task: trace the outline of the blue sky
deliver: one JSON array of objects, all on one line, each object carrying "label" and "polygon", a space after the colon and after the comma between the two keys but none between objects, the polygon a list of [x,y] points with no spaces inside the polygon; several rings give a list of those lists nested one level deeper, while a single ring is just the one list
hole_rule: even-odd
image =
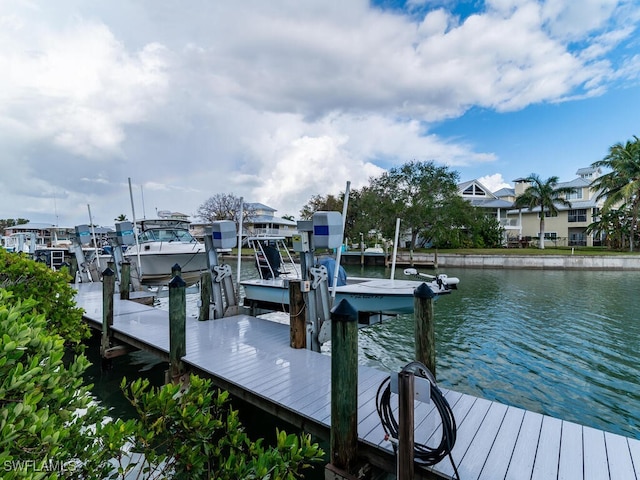
[{"label": "blue sky", "polygon": [[127,180],[131,179],[137,216],[155,216],[155,210],[174,210],[194,216],[200,204],[214,194],[229,193],[274,207],[279,215],[297,215],[312,195],[338,194],[350,180],[353,189],[367,184],[369,177],[412,160],[431,160],[459,172],[461,182],[477,178],[494,190],[530,173],[573,180],[576,170],[604,157],[610,146],[640,134],[640,6],[637,0],[508,0],[464,1],[436,0],[328,2],[324,0],[248,0],[244,2],[194,0],[182,5],[166,1],[0,0],[0,70],[6,73],[0,77],[0,218],[21,218],[69,226],[87,222],[89,204],[96,224],[109,225],[122,212],[132,218]]}]

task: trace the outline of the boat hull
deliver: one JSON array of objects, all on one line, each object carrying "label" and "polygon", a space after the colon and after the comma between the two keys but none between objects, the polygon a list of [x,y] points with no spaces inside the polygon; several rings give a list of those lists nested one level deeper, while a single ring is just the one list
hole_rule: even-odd
[{"label": "boat hull", "polygon": [[[395,315],[413,313],[414,309],[414,290],[424,282],[404,280],[350,278],[345,286],[336,287],[335,300],[336,304],[345,298],[355,310],[362,312],[379,313]],[[278,278],[266,280],[258,279],[241,281],[245,294],[245,301],[250,301],[288,306],[289,302],[288,281]],[[432,282],[427,284],[437,295],[449,293],[451,291]]]},{"label": "boat hull", "polygon": [[[166,244],[159,248],[152,248],[144,251],[144,244],[139,256],[142,273],[140,281],[143,285],[155,286],[168,284],[172,277],[172,269],[176,264],[180,266],[182,279],[189,285],[197,283],[202,272],[208,269],[206,252],[202,244],[178,244],[172,245]],[[138,265],[138,254],[135,246],[128,249],[125,258],[129,260],[132,265]]]}]

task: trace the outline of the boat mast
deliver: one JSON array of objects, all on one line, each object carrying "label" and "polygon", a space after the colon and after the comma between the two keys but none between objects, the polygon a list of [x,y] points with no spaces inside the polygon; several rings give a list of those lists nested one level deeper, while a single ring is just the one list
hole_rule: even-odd
[{"label": "boat mast", "polygon": [[95,232],[95,228],[93,223],[91,211],[90,206],[91,205],[87,204],[90,223],[90,224],[92,235],[94,246],[95,255],[97,263],[98,270],[99,272],[101,268],[99,255],[98,253],[98,249]]},{"label": "boat mast", "polygon": [[393,254],[392,261],[391,274],[390,279],[394,281],[397,250],[398,239],[399,237],[400,218],[399,217],[396,219],[395,238],[394,236]]},{"label": "boat mast", "polygon": [[241,266],[242,242],[243,220],[243,197],[240,197],[238,219],[238,230],[237,253],[237,279],[238,287],[236,292],[237,296],[237,303],[239,306],[240,296],[240,292]]},{"label": "boat mast", "polygon": [[342,242],[340,247],[336,255],[336,264],[334,270],[334,274],[333,279],[331,285],[331,305],[333,306],[334,301],[336,292],[336,288],[340,265],[341,257],[342,250],[344,245],[344,237],[346,220],[346,216],[348,207],[350,192],[350,181],[347,181],[345,191],[344,199],[343,203],[342,222]]},{"label": "boat mast", "polygon": [[128,181],[130,197],[132,212],[134,231],[134,235],[136,244],[137,258],[137,262],[139,279],[141,282],[142,276],[141,262],[140,253],[140,247],[139,242],[134,204],[130,177],[128,177]]}]

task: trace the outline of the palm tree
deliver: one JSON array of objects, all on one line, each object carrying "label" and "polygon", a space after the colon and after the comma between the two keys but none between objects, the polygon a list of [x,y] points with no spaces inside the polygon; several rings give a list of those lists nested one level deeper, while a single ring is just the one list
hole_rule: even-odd
[{"label": "palm tree", "polygon": [[621,203],[629,206],[631,212],[630,251],[634,251],[635,236],[640,206],[640,139],[635,135],[633,141],[627,141],[625,145],[618,143],[610,147],[608,155],[603,159],[592,164],[593,167],[606,167],[612,171],[597,178],[592,182],[591,187],[600,191],[595,200],[604,198],[603,211],[608,210]]},{"label": "palm tree", "polygon": [[530,211],[538,207],[540,208],[539,216],[540,222],[539,232],[540,237],[539,248],[544,250],[544,220],[546,214],[553,215],[558,215],[558,210],[557,205],[563,205],[571,207],[571,203],[562,196],[575,192],[573,187],[557,187],[559,178],[556,176],[549,177],[546,181],[542,181],[537,174],[532,174],[525,179],[530,185],[523,194],[516,198],[514,205],[517,208],[526,208]]},{"label": "palm tree", "polygon": [[119,222],[127,221],[127,216],[124,214],[120,214],[119,216],[114,219],[114,221]]}]

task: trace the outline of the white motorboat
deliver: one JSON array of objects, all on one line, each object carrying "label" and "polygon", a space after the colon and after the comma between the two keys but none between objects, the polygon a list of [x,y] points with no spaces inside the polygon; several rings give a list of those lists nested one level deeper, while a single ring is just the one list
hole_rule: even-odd
[{"label": "white motorboat", "polygon": [[204,244],[196,240],[188,230],[188,220],[165,218],[159,219],[148,219],[137,221],[140,230],[137,243],[130,246],[125,251],[124,256],[137,271],[139,264],[141,269],[140,282],[144,285],[166,285],[171,279],[172,267],[177,264],[181,269],[181,276],[188,285],[198,282],[202,271],[207,271],[207,255]]},{"label": "white motorboat", "polygon": [[[328,289],[335,288],[335,305],[343,299],[347,299],[354,309],[361,312],[392,314],[412,313],[414,309],[414,290],[425,282],[435,295],[447,294],[457,287],[459,279],[445,275],[432,276],[423,280],[413,280],[355,277],[347,277],[342,268],[342,274],[337,286]],[[240,282],[244,289],[245,305],[249,303],[279,305],[286,309],[289,303],[289,280],[300,277],[298,265],[284,259],[288,256],[288,251],[281,238],[261,239],[253,244],[259,274],[258,278],[244,280]],[[329,264],[327,269],[328,285],[332,285],[333,277],[333,267]],[[274,263],[274,249],[279,255]],[[266,250],[265,246],[270,246],[272,254]]]}]

